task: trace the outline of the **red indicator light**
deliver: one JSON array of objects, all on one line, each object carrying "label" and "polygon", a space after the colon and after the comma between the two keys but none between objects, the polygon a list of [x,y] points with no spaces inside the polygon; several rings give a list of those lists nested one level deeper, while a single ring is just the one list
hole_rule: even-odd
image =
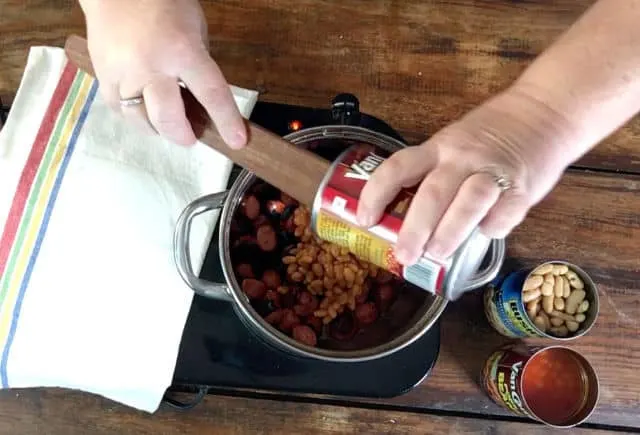
[{"label": "red indicator light", "polygon": [[292,131],[297,131],[301,129],[302,128],[302,124],[301,122],[297,120],[294,120],[289,122],[289,130]]}]

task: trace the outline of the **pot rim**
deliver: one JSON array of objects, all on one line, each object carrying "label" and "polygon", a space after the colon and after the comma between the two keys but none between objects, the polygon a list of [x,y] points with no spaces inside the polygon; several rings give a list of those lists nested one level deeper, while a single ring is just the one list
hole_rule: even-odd
[{"label": "pot rim", "polygon": [[[234,302],[235,309],[239,311],[244,320],[248,322],[273,344],[301,356],[336,362],[361,362],[385,357],[410,345],[421,337],[439,320],[449,301],[442,297],[431,294],[421,308],[423,314],[414,314],[418,319],[400,334],[388,341],[373,347],[355,350],[338,350],[326,349],[304,345],[278,330],[268,323],[255,310],[242,290],[240,284],[233,273],[230,250],[230,230],[232,218],[249,186],[258,178],[253,172],[243,169],[228,192],[220,217],[219,250],[222,271],[228,285],[228,291]],[[287,135],[284,139],[296,144],[318,139],[349,139],[365,141],[386,149],[391,152],[407,146],[402,142],[380,133],[360,127],[352,126],[337,126],[329,125],[310,128]]]}]

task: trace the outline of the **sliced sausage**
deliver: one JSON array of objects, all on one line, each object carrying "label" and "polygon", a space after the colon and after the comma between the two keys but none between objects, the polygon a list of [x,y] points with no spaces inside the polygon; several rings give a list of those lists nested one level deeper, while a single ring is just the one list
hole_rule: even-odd
[{"label": "sliced sausage", "polygon": [[300,320],[298,316],[290,309],[283,309],[283,317],[280,323],[280,329],[284,332],[290,332],[292,328],[296,325],[300,324]]},{"label": "sliced sausage", "polygon": [[240,277],[245,278],[254,278],[253,270],[251,265],[246,263],[242,263],[242,264],[237,265],[236,272]]},{"label": "sliced sausage", "polygon": [[279,274],[275,270],[269,269],[263,273],[262,280],[269,289],[277,289],[281,284],[281,279]]},{"label": "sliced sausage", "polygon": [[316,346],[317,342],[316,332],[308,325],[296,325],[293,329],[292,335],[294,339],[306,345],[311,346]]},{"label": "sliced sausage", "polygon": [[381,285],[375,290],[374,297],[379,310],[384,312],[391,304],[395,295],[395,291],[392,285],[388,284]]},{"label": "sliced sausage", "polygon": [[275,310],[265,317],[265,321],[272,325],[276,325],[282,322],[284,311],[282,310]]},{"label": "sliced sausage", "polygon": [[263,298],[266,292],[266,286],[262,281],[251,278],[247,278],[242,281],[242,288],[245,294],[251,299],[259,299]]},{"label": "sliced sausage", "polygon": [[375,304],[371,302],[368,302],[361,305],[357,306],[355,312],[355,316],[358,321],[361,325],[367,325],[373,323],[377,319],[378,315],[378,311]]},{"label": "sliced sausage", "polygon": [[277,236],[272,226],[268,224],[265,224],[260,226],[257,230],[256,235],[257,242],[260,248],[264,251],[268,252],[272,251],[276,248],[277,244]]},{"label": "sliced sausage", "polygon": [[247,195],[241,203],[241,206],[245,215],[248,218],[252,220],[257,218],[260,213],[260,204],[257,198],[253,195]]}]

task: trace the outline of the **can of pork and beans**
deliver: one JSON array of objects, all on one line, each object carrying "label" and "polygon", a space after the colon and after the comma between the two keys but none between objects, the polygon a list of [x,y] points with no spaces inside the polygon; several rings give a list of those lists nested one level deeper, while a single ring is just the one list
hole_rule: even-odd
[{"label": "can of pork and beans", "polygon": [[502,335],[513,338],[540,337],[568,341],[584,335],[593,327],[599,312],[599,302],[597,288],[590,276],[581,268],[565,261],[549,261],[535,267],[516,271],[497,278],[486,288],[484,295],[484,311],[491,326]]},{"label": "can of pork and beans", "polygon": [[520,416],[531,418],[556,428],[567,428],[575,426],[585,421],[595,409],[599,396],[599,383],[596,373],[589,361],[576,351],[562,346],[538,347],[520,343],[506,345],[494,351],[484,365],[481,376],[481,384],[493,401]]},{"label": "can of pork and beans", "polygon": [[393,247],[405,216],[417,188],[403,189],[387,208],[381,220],[373,227],[361,230],[356,221],[356,213],[360,194],[371,174],[387,158],[381,155],[384,151],[375,146],[364,143],[354,143],[334,161],[318,190],[311,212],[311,228],[320,238],[346,248],[357,256],[386,270],[425,290],[450,300],[455,300],[460,295],[462,282],[457,281],[455,286],[451,281],[449,272],[454,268],[459,271],[461,261],[471,262],[476,261],[479,266],[483,258],[471,258],[470,252],[480,253],[484,257],[486,250],[478,249],[482,243],[490,244],[476,231],[469,236],[452,256],[444,262],[437,261],[424,254],[416,264],[406,267],[399,263],[395,257]]}]

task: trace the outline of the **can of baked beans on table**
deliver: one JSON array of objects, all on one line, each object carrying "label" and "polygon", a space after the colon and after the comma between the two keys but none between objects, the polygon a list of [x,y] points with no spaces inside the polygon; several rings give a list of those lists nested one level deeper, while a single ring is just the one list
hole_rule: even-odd
[{"label": "can of baked beans on table", "polygon": [[593,366],[578,352],[563,346],[539,347],[520,343],[506,345],[494,351],[486,361],[481,374],[481,385],[489,396],[498,404],[518,415],[531,418],[556,428],[569,428],[584,422],[591,414],[595,408],[599,397],[599,382]]},{"label": "can of baked beans on table", "polygon": [[543,263],[535,267],[519,270],[497,278],[486,288],[484,295],[484,306],[485,314],[492,327],[502,335],[513,338],[540,337],[556,340],[572,340],[584,335],[594,326],[599,310],[599,299],[596,285],[589,275],[581,268],[569,262],[558,260]]},{"label": "can of baked beans on table", "polygon": [[[386,209],[380,221],[366,230],[357,224],[356,215],[360,194],[371,174],[385,159],[378,147],[365,143],[356,143],[347,149],[333,162],[316,195],[311,212],[311,228],[320,238],[346,248],[357,256],[386,270],[427,291],[450,300],[455,300],[464,293],[489,283],[497,274],[504,260],[505,253],[504,240],[490,240],[476,229],[462,244],[450,258],[443,262],[434,259],[424,254],[415,265],[405,266],[397,261],[393,249],[398,234],[417,188],[403,189]],[[490,247],[491,254],[487,264],[486,257]]]}]

